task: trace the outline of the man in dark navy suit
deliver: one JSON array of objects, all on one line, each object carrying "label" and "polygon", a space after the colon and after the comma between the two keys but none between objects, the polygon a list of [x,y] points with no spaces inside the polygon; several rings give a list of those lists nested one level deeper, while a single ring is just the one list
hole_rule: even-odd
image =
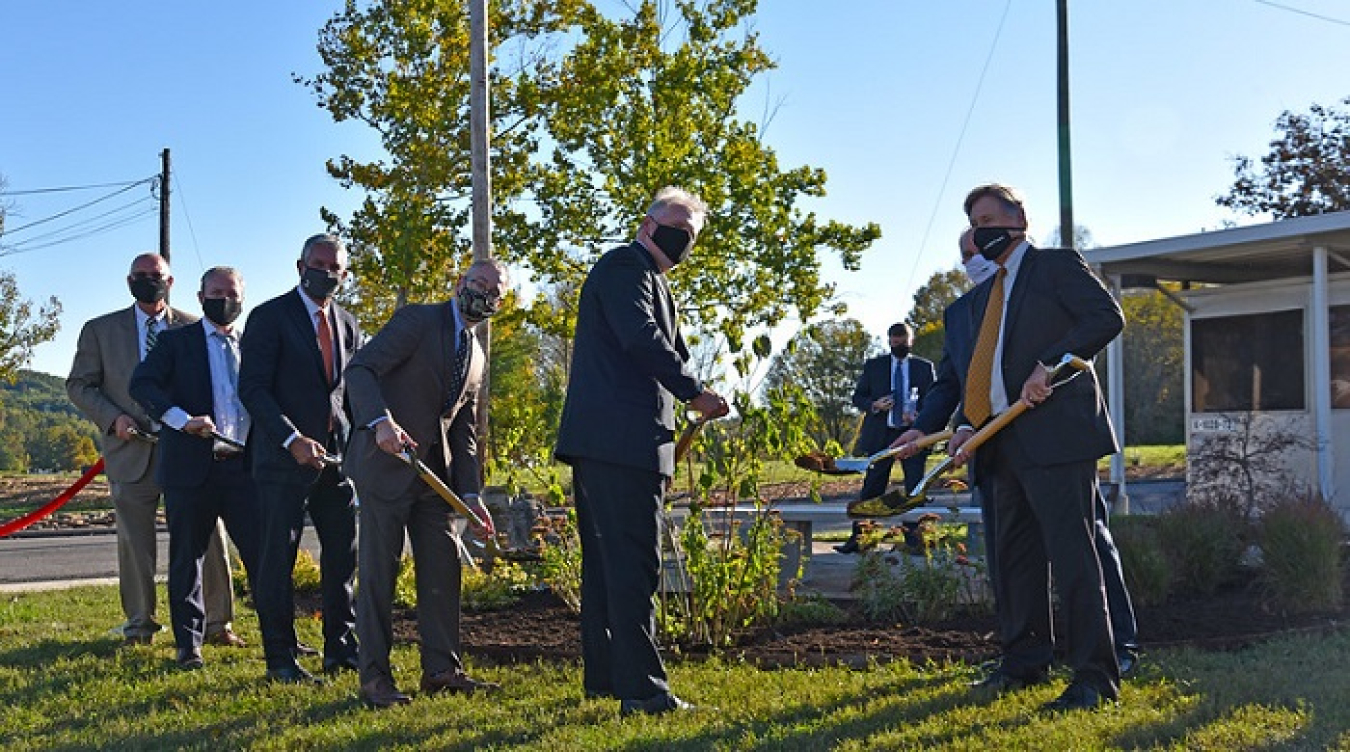
[{"label": "man in dark navy suit", "polygon": [[324,630],[323,667],[327,673],[358,669],[353,588],[356,559],[356,513],[353,488],[339,466],[324,459],[342,454],[349,434],[350,421],[344,402],[343,370],[362,340],[355,318],[332,299],[347,273],[347,251],[341,239],[323,233],[305,240],[298,264],[299,286],[252,311],[243,340],[243,366],[240,378],[241,396],[254,420],[253,471],[263,503],[262,543],[256,600],[263,637],[267,678],[284,683],[318,683],[297,661],[292,574],[307,512],[321,544],[320,567]]},{"label": "man in dark navy suit", "polygon": [[[863,413],[863,421],[852,453],[857,456],[867,456],[884,449],[912,425],[935,378],[934,366],[931,361],[911,354],[912,329],[902,322],[891,325],[888,330],[888,353],[869,359],[865,362],[852,396],[852,404]],[[894,462],[891,457],[876,461],[867,471],[859,494],[860,500],[877,498],[884,493],[889,481]],[[906,492],[912,491],[922,479],[928,451],[923,449],[901,461]],[[855,521],[852,536],[844,543],[835,547],[841,554],[858,552],[859,525]]]},{"label": "man in dark navy suit", "polygon": [[994,516],[994,539],[999,571],[995,580],[1003,655],[1000,667],[982,683],[991,690],[1006,691],[1047,681],[1053,638],[1049,592],[1051,567],[1065,617],[1067,660],[1074,673],[1069,687],[1045,708],[1054,711],[1094,708],[1118,698],[1119,672],[1096,540],[1098,527],[1096,460],[1119,449],[1094,372],[1090,371],[1054,389],[1057,397],[1050,401],[1049,367],[1068,353],[1089,360],[1121,332],[1125,323],[1119,306],[1075,250],[1035,249],[1026,240],[1027,219],[1020,198],[1005,185],[984,185],[969,192],[964,205],[978,252],[998,266],[994,275],[971,292],[969,304],[975,336],[963,383],[962,421],[948,448],[963,460],[962,446],[976,429],[1020,399],[1033,407],[975,452],[975,476]]},{"label": "man in dark navy suit", "polygon": [[665,484],[674,472],[674,406],[676,399],[708,418],[728,413],[725,400],[705,386],[686,368],[690,356],[676,322],[676,309],[664,274],[688,257],[705,221],[706,207],[694,194],[669,186],[658,191],[631,244],[609,251],[593,266],[581,290],[571,370],[555,455],[571,466],[582,549],[582,620],[583,684],[587,695],[619,698],[621,714],[642,713],[657,714],[692,707],[672,694],[656,644],[653,602],[660,566],[658,539],[659,518]]},{"label": "man in dark navy suit", "polygon": [[129,392],[149,414],[172,430],[162,431],[158,447],[157,479],[163,490],[170,540],[168,585],[170,612],[180,668],[201,669],[205,619],[202,591],[202,565],[211,538],[222,519],[237,548],[251,582],[256,583],[258,539],[258,496],[245,462],[251,419],[238,397],[239,350],[234,322],[242,310],[244,283],[237,271],[228,267],[213,267],[203,275],[198,296],[206,317],[198,324],[165,331],[131,376]]}]

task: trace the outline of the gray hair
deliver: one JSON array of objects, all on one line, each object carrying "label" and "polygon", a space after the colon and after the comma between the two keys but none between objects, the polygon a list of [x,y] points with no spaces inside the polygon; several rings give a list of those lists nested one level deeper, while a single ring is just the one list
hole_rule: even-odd
[{"label": "gray hair", "polygon": [[470,276],[474,270],[479,269],[490,268],[496,271],[504,286],[510,287],[510,279],[509,270],[505,263],[496,258],[475,259],[464,272],[463,277],[466,278]]},{"label": "gray hair", "polygon": [[324,245],[328,245],[333,246],[338,253],[343,254],[347,253],[347,249],[344,241],[336,235],[328,233],[320,233],[310,237],[303,243],[300,261],[307,263],[311,252],[315,246]]},{"label": "gray hair", "polygon": [[239,282],[241,289],[244,285],[244,281],[242,275],[236,268],[228,266],[216,266],[208,269],[203,273],[200,282],[200,291],[204,292],[210,279],[217,276],[232,277]]},{"label": "gray hair", "polygon": [[662,188],[656,193],[653,201],[647,211],[647,216],[653,217],[669,206],[679,206],[685,208],[692,216],[692,220],[701,228],[707,213],[707,206],[697,195],[683,188],[675,186],[667,186]]},{"label": "gray hair", "polygon": [[968,218],[974,204],[979,200],[986,197],[995,198],[1006,211],[1018,216],[1026,224],[1026,214],[1022,199],[1014,188],[997,183],[978,186],[970,191],[964,201],[964,209]]}]

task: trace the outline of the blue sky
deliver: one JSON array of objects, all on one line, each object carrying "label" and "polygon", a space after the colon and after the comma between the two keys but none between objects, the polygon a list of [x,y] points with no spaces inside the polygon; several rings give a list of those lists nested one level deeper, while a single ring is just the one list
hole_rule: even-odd
[{"label": "blue sky", "polygon": [[[137,180],[158,173],[160,149],[172,149],[174,174],[173,255],[179,306],[197,310],[192,293],[202,269],[218,264],[237,265],[246,277],[248,303],[259,303],[295,285],[294,261],[303,238],[322,229],[320,205],[347,215],[362,199],[325,175],[324,160],[343,154],[377,157],[377,140],[359,123],[335,124],[290,75],[318,73],[317,31],[339,2],[103,3],[48,0],[0,3],[0,69],[6,72],[0,104],[0,171],[12,191]],[[760,81],[743,103],[743,117],[758,121],[771,110],[766,137],[784,165],[810,164],[827,171],[829,195],[807,206],[825,218],[881,224],[885,236],[866,254],[862,271],[847,274],[827,260],[827,274],[855,315],[877,334],[907,313],[914,289],[955,262],[964,191],[981,182],[998,181],[1020,187],[1027,198],[1033,234],[1043,239],[1058,222],[1055,122],[1055,3],[1050,0],[850,0],[834,3],[764,0],[752,24],[780,67]],[[1101,245],[1132,242],[1259,220],[1234,216],[1213,202],[1232,183],[1232,155],[1263,155],[1280,111],[1336,102],[1350,94],[1350,3],[1334,0],[1136,0],[1128,3],[1070,2],[1075,214]],[[29,298],[59,297],[65,308],[59,337],[37,350],[34,369],[65,375],[83,321],[131,302],[123,281],[131,256],[157,247],[157,220],[151,214],[136,223],[72,242],[0,258]],[[12,196],[11,229],[107,193]],[[102,205],[110,208],[150,194],[141,187]],[[0,243],[18,243],[28,236],[17,232]]]}]

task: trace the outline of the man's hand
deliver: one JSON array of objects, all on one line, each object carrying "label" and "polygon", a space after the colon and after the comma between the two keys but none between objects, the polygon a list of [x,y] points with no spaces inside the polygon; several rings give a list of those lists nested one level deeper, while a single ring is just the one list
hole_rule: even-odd
[{"label": "man's hand", "polygon": [[1050,374],[1044,365],[1038,363],[1026,381],[1021,391],[1020,397],[1029,407],[1033,407],[1048,398],[1053,390],[1050,384]]},{"label": "man's hand", "polygon": [[725,399],[714,392],[705,388],[700,394],[690,401],[689,407],[699,413],[706,421],[727,415],[730,409]]},{"label": "man's hand", "polygon": [[974,434],[974,430],[968,426],[961,426],[954,433],[952,437],[948,442],[948,454],[955,459],[953,466],[957,468],[962,467],[969,459],[968,453],[962,451],[962,447]]},{"label": "man's hand", "polygon": [[321,470],[326,466],[322,458],[327,455],[324,446],[309,438],[302,435],[291,442],[288,448],[291,454],[298,464]]},{"label": "man's hand", "polygon": [[895,441],[890,444],[890,448],[902,448],[897,457],[900,459],[907,459],[913,456],[917,451],[915,443],[924,438],[926,434],[916,429],[910,429],[901,434]]},{"label": "man's hand", "polygon": [[211,416],[193,416],[187,421],[183,428],[183,432],[205,438],[210,439],[216,431],[216,427]]},{"label": "man's hand", "polygon": [[132,433],[133,429],[138,429],[135,419],[126,414],[121,414],[115,420],[113,424],[113,433],[120,439],[124,441],[131,441],[134,437]]},{"label": "man's hand", "polygon": [[405,446],[416,448],[418,444],[391,418],[377,424],[375,428],[375,436],[377,445],[388,454],[396,455],[402,452]]},{"label": "man's hand", "polygon": [[484,524],[481,526],[469,521],[471,531],[480,538],[486,540],[496,536],[495,524],[489,512],[481,498],[470,497],[463,500],[468,507],[477,514]]},{"label": "man's hand", "polygon": [[895,403],[893,396],[888,394],[872,402],[871,411],[874,413],[883,413],[891,410]]}]

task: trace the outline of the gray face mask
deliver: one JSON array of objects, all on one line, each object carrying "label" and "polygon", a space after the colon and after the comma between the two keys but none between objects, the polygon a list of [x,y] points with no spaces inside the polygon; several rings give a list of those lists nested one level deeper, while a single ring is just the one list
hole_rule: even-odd
[{"label": "gray face mask", "polygon": [[996,272],[998,265],[979,254],[975,254],[963,262],[964,269],[968,277],[974,285],[978,285],[991,277]]}]

